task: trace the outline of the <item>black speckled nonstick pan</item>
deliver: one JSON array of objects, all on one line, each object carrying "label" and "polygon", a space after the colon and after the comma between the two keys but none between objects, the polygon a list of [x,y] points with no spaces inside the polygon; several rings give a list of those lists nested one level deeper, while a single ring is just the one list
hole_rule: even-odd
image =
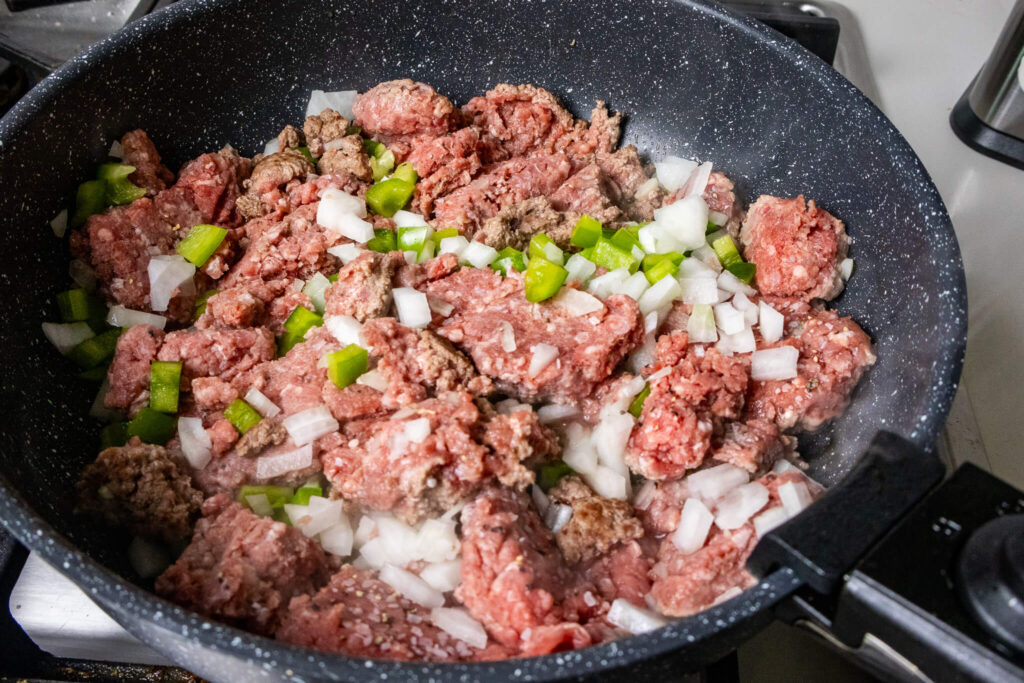
[{"label": "black speckled nonstick pan", "polygon": [[[53,294],[68,287],[68,248],[47,225],[120,134],[138,126],[149,132],[171,167],[228,143],[252,155],[287,122],[301,122],[310,89],[366,89],[380,81],[406,76],[428,82],[460,104],[500,82],[533,83],[552,90],[578,115],[587,116],[596,98],[628,116],[623,139],[654,159],[668,153],[710,160],[734,180],[746,203],[763,193],[813,198],[847,223],[857,270],[836,307],[859,321],[874,339],[879,361],[861,383],[846,415],[800,442],[814,477],[835,487],[822,514],[804,513],[815,530],[806,540],[827,538],[838,509],[857,510],[858,525],[843,525],[835,565],[879,532],[935,477],[934,458],[907,446],[889,458],[864,456],[876,431],[888,430],[927,450],[942,427],[959,378],[966,335],[966,293],[959,250],[946,210],[919,159],[889,121],[847,81],[803,48],[759,24],[698,0],[498,1],[184,0],[141,20],[75,58],[30,92],[0,123],[0,519],[20,540],[69,577],[131,632],[192,671],[215,680],[554,679],[646,666],[693,666],[720,656],[767,624],[775,605],[803,583],[826,585],[828,580],[762,556],[760,583],[737,598],[652,633],[584,650],[537,658],[476,665],[423,665],[359,660],[286,646],[208,620],[149,594],[127,564],[124,538],[74,514],[73,484],[82,467],[96,456],[98,427],[86,415],[96,387],[81,382],[41,335],[40,323],[54,317]],[[893,504],[864,505],[864,489],[843,484],[874,475],[874,492]]]}]

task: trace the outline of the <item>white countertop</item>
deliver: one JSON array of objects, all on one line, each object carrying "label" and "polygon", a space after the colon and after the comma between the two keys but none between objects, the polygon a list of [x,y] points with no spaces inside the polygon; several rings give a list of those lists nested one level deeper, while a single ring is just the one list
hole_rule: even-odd
[{"label": "white countertop", "polygon": [[964,257],[969,300],[969,334],[967,356],[959,401],[968,400],[977,421],[991,471],[1018,487],[1024,487],[1024,320],[1024,299],[1021,278],[1024,273],[1024,172],[973,151],[956,138],[948,122],[950,111],[987,57],[1014,4],[1013,0],[842,0],[858,22],[877,90],[869,94],[909,141],[932,176],[950,212]]}]

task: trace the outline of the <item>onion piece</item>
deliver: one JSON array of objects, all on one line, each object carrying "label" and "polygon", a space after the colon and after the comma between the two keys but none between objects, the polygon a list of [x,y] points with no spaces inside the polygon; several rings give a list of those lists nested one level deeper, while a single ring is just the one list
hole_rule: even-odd
[{"label": "onion piece", "polygon": [[177,431],[183,453],[193,469],[201,470],[211,461],[212,440],[204,427],[201,419],[197,417],[179,417],[177,424]]},{"label": "onion piece", "polygon": [[777,347],[755,351],[751,357],[751,378],[756,381],[777,380],[783,380],[797,377],[797,367],[799,352],[796,347],[787,345]]},{"label": "onion piece", "polygon": [[427,564],[420,572],[419,577],[436,590],[445,593],[453,591],[461,581],[461,566],[463,562],[459,559]]},{"label": "onion piece", "polygon": [[559,503],[552,503],[547,509],[543,515],[543,519],[545,524],[552,532],[557,534],[571,519],[573,514],[573,510],[572,506]]},{"label": "onion piece", "polygon": [[644,292],[646,292],[650,285],[645,274],[641,271],[637,271],[616,287],[614,293],[628,296],[637,301],[641,298]]},{"label": "onion piece", "polygon": [[633,416],[627,413],[620,413],[616,414],[604,415],[593,431],[591,438],[601,463],[616,472],[628,476],[628,470],[623,459],[627,443],[635,423]]},{"label": "onion piece", "polygon": [[365,347],[366,345],[362,335],[362,329],[363,325],[358,320],[351,316],[332,315],[325,318],[324,325],[331,334],[338,342],[345,345],[354,344]]},{"label": "onion piece", "polygon": [[745,283],[727,270],[723,270],[718,276],[717,281],[719,288],[731,293],[742,293],[749,296],[757,293],[756,290]]},{"label": "onion piece", "polygon": [[167,322],[167,318],[163,316],[147,312],[128,309],[120,305],[115,305],[110,308],[106,319],[107,323],[115,327],[127,328],[137,325],[148,325],[163,330]]},{"label": "onion piece", "polygon": [[280,413],[281,409],[259,390],[255,388],[251,388],[244,396],[244,400],[260,413],[264,417],[274,417]]},{"label": "onion piece", "polygon": [[111,422],[123,418],[123,416],[119,411],[107,407],[105,403],[106,396],[110,389],[109,378],[105,376],[90,408],[89,415],[95,419],[106,422]]},{"label": "onion piece", "polygon": [[264,456],[256,459],[256,473],[257,479],[264,480],[270,479],[283,474],[308,467],[312,464],[313,454],[312,444],[306,444],[299,448],[291,451],[271,456]]},{"label": "onion piece", "polygon": [[847,258],[839,263],[839,270],[842,277],[847,282],[852,276],[854,268],[854,260],[850,258]]},{"label": "onion piece", "polygon": [[490,265],[498,256],[497,250],[481,242],[473,241],[468,244],[463,250],[459,259],[476,268],[484,268]]},{"label": "onion piece", "polygon": [[784,316],[764,301],[760,301],[758,305],[759,317],[759,328],[762,338],[767,342],[775,342],[782,338],[784,330]]},{"label": "onion piece", "polygon": [[402,324],[412,328],[424,328],[432,321],[432,313],[425,294],[415,289],[406,287],[401,287],[393,289],[393,296],[399,319]]},{"label": "onion piece", "polygon": [[428,224],[422,215],[404,210],[398,210],[392,218],[397,228],[412,227],[427,226]]},{"label": "onion piece", "polygon": [[681,280],[684,279],[693,279],[702,278],[715,280],[717,277],[717,272],[698,259],[694,258],[686,258],[680,264],[677,273],[677,278]]},{"label": "onion piece", "polygon": [[479,622],[472,618],[466,610],[458,608],[437,607],[431,610],[430,617],[433,624],[455,638],[464,642],[474,648],[481,649],[487,646],[488,637],[486,632]]},{"label": "onion piece", "polygon": [[625,598],[616,598],[612,603],[605,618],[615,626],[633,634],[645,633],[667,625],[668,621],[663,617],[650,610],[635,606]]},{"label": "onion piece", "polygon": [[716,506],[715,524],[725,530],[732,530],[737,529],[746,523],[748,519],[760,510],[769,502],[770,494],[768,489],[762,484],[755,481],[734,488],[719,500]]},{"label": "onion piece", "polygon": [[577,423],[572,423],[566,427],[566,446],[562,456],[565,463],[575,471],[583,475],[591,474],[598,468],[598,456],[590,438],[590,430]]},{"label": "onion piece", "polygon": [[708,305],[718,303],[719,299],[718,288],[715,280],[710,278],[699,277],[695,278],[683,278],[678,281],[681,291],[680,297],[685,303],[694,304],[701,304]]},{"label": "onion piece", "polygon": [[589,473],[581,473],[585,480],[597,494],[606,498],[625,500],[628,496],[628,480],[626,476],[602,465],[598,465]]},{"label": "onion piece", "polygon": [[115,139],[112,143],[108,151],[108,156],[119,159],[123,159],[124,156],[123,147],[120,141]]},{"label": "onion piece", "polygon": [[549,498],[543,491],[540,486],[536,484],[531,484],[530,489],[531,497],[535,506],[542,517],[547,511],[551,504]]},{"label": "onion piece", "polygon": [[788,520],[789,516],[782,506],[777,506],[764,511],[753,519],[753,524],[755,532],[758,538],[762,537],[770,531]]},{"label": "onion piece", "polygon": [[506,321],[501,321],[499,324],[499,338],[501,347],[504,352],[509,353],[516,351],[517,347],[514,330],[511,324]]},{"label": "onion piece", "polygon": [[272,516],[273,509],[267,495],[262,493],[245,496],[245,501],[253,512],[258,515],[264,517]]},{"label": "onion piece", "polygon": [[756,349],[756,341],[751,328],[745,327],[739,332],[727,335],[723,334],[719,341],[718,346],[719,350],[724,354],[729,355],[733,353],[753,353]]},{"label": "onion piece", "polygon": [[635,197],[639,198],[647,195],[655,190],[659,187],[659,183],[657,177],[650,177],[638,187],[635,193]]},{"label": "onion piece", "polygon": [[280,152],[280,145],[278,139],[275,137],[267,141],[264,146],[263,155],[268,156]]},{"label": "onion piece", "polygon": [[567,261],[564,266],[568,273],[566,280],[568,282],[575,280],[582,284],[586,283],[596,272],[596,265],[578,253],[572,255]]},{"label": "onion piece", "polygon": [[605,306],[601,300],[589,293],[570,287],[563,287],[559,292],[552,300],[552,304],[560,307],[567,311],[570,315],[577,316],[587,315],[599,311],[604,310]]},{"label": "onion piece", "polygon": [[692,495],[699,496],[704,502],[713,502],[735,487],[745,484],[750,480],[747,472],[731,464],[723,464],[695,472],[686,478],[687,485]]},{"label": "onion piece", "polygon": [[542,342],[533,346],[531,350],[531,358],[528,370],[528,375],[531,379],[537,376],[554,361],[555,361],[559,354],[559,348]]},{"label": "onion piece", "polygon": [[592,279],[588,282],[587,290],[595,296],[604,299],[613,294],[618,287],[630,277],[629,271],[625,268],[619,268]]},{"label": "onion piece", "polygon": [[91,338],[96,335],[86,322],[63,323],[65,324],[44,322],[40,325],[45,336],[62,355],[66,355],[76,346],[87,339]]},{"label": "onion piece", "polygon": [[61,238],[65,235],[67,229],[68,219],[68,213],[66,209],[59,212],[50,222],[51,228],[56,237]]},{"label": "onion piece", "polygon": [[285,504],[284,509],[292,524],[306,536],[311,538],[331,527],[339,523],[343,516],[343,499],[337,499],[332,501],[318,496],[311,496],[308,505]]},{"label": "onion piece", "polygon": [[346,516],[342,514],[338,522],[319,533],[319,541],[326,552],[341,557],[346,557],[351,555],[353,546],[353,531],[349,522]]},{"label": "onion piece", "polygon": [[749,327],[759,322],[759,309],[758,305],[751,301],[743,292],[735,294],[732,298],[732,305],[743,313],[746,324]]},{"label": "onion piece", "polygon": [[325,405],[319,405],[294,414],[283,420],[283,425],[296,445],[303,445],[310,444],[318,438],[339,429],[339,424]]},{"label": "onion piece", "polygon": [[363,249],[354,243],[345,243],[333,246],[327,249],[327,253],[337,257],[345,265],[352,262],[363,253]]},{"label": "onion piece", "polygon": [[150,287],[150,308],[154,311],[166,311],[170,301],[178,290],[184,291],[186,283],[192,284],[192,280],[197,268],[179,255],[160,255],[151,257],[147,267],[147,271]]},{"label": "onion piece", "polygon": [[655,210],[654,215],[655,222],[665,234],[669,235],[676,241],[677,251],[685,251],[694,250],[706,245],[706,231],[708,220],[708,207],[704,199],[698,194],[691,194],[678,201]]},{"label": "onion piece", "polygon": [[416,575],[390,564],[385,564],[380,573],[379,578],[390,586],[403,596],[411,601],[426,607],[434,608],[443,606],[445,601],[443,594],[432,587],[425,581]]},{"label": "onion piece", "polygon": [[138,575],[143,578],[152,578],[160,575],[171,563],[169,555],[163,547],[147,539],[136,536],[131,541],[128,550],[128,555],[131,566]]},{"label": "onion piece", "polygon": [[683,187],[683,195],[689,195],[693,194],[702,195],[707,187],[713,167],[711,162],[707,161],[696,167],[689,177],[686,183]]},{"label": "onion piece", "polygon": [[325,308],[325,295],[326,291],[332,284],[322,273],[317,272],[306,283],[301,292],[309,297],[315,308],[316,312],[322,315]]},{"label": "onion piece", "polygon": [[359,243],[366,243],[374,237],[373,225],[352,213],[342,213],[325,200],[321,200],[318,208],[316,222],[326,228],[328,233],[336,239],[343,237]]},{"label": "onion piece", "polygon": [[306,117],[315,116],[329,108],[334,110],[350,121],[354,118],[352,107],[358,94],[356,90],[326,92],[314,89],[311,93],[306,110]]},{"label": "onion piece", "polygon": [[403,434],[409,443],[421,443],[431,434],[431,428],[429,419],[425,418],[417,418],[417,419],[406,421],[403,425]]},{"label": "onion piece", "polygon": [[654,362],[654,358],[656,343],[654,335],[647,335],[644,339],[643,344],[632,352],[627,360],[627,369],[636,375],[641,374],[644,368]]},{"label": "onion piece", "polygon": [[522,403],[512,397],[495,403],[495,407],[499,414],[503,414],[507,415],[524,409],[528,410],[532,407],[528,404]]},{"label": "onion piece", "polygon": [[802,482],[788,482],[778,487],[778,495],[786,512],[789,517],[794,517],[813,502],[812,497],[806,485]]},{"label": "onion piece", "polygon": [[699,164],[695,161],[674,156],[666,156],[661,162],[655,162],[655,176],[659,184],[668,191],[672,192],[684,186]]},{"label": "onion piece", "polygon": [[716,253],[710,245],[706,244],[692,251],[691,256],[713,270],[717,274],[722,272],[723,268]]},{"label": "onion piece", "polygon": [[545,424],[559,421],[575,417],[579,415],[579,408],[573,405],[550,404],[540,407],[537,411],[537,415],[540,422]]},{"label": "onion piece", "polygon": [[709,221],[715,225],[720,227],[725,225],[728,221],[728,217],[726,214],[716,211],[711,210],[709,213]]},{"label": "onion piece", "polygon": [[382,392],[386,391],[389,385],[387,378],[379,371],[375,369],[367,372],[362,375],[356,380],[357,384],[365,385]]},{"label": "onion piece", "polygon": [[717,325],[720,330],[725,334],[730,335],[735,334],[744,330],[746,326],[746,321],[743,313],[729,303],[721,303],[714,306],[714,312]]},{"label": "onion piece", "polygon": [[679,522],[672,536],[672,542],[683,554],[688,555],[702,548],[715,518],[705,504],[696,498],[691,497],[686,499],[681,512]]},{"label": "onion piece", "polygon": [[683,291],[678,281],[671,277],[663,277],[648,288],[638,300],[638,305],[642,314],[647,315],[651,313],[670,306],[675,299],[682,298]]},{"label": "onion piece", "polygon": [[439,249],[439,254],[454,253],[459,258],[470,244],[467,238],[461,235],[443,238],[440,242]]},{"label": "onion piece", "polygon": [[460,550],[460,542],[456,532],[456,524],[454,520],[436,519],[429,519],[422,523],[418,531],[413,560],[422,560],[428,562],[440,562],[453,560],[458,557]]},{"label": "onion piece", "polygon": [[692,310],[691,314],[687,322],[687,331],[690,343],[708,343],[717,341],[718,335],[715,323],[714,313],[710,305],[706,304],[694,304]]},{"label": "onion piece", "polygon": [[771,472],[777,473],[781,473],[789,471],[801,471],[799,467],[798,467],[788,460],[783,458],[777,461],[773,467]]},{"label": "onion piece", "polygon": [[390,515],[377,516],[376,525],[378,537],[383,544],[386,562],[398,566],[405,566],[418,559],[419,543],[418,531]]}]

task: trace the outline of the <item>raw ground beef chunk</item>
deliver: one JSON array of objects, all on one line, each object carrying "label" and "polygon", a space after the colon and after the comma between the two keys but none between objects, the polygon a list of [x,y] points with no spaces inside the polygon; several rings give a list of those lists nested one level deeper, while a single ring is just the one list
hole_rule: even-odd
[{"label": "raw ground beef chunk", "polygon": [[161,158],[152,141],[143,130],[139,129],[127,133],[120,139],[123,153],[123,163],[134,166],[136,170],[127,178],[130,182],[145,189],[148,196],[152,197],[172,184],[174,180],[174,175],[162,162]]},{"label": "raw ground beef chunk", "polygon": [[362,127],[365,134],[389,146],[399,159],[403,158],[416,143],[441,136],[458,127],[461,117],[458,111],[446,97],[437,93],[431,86],[405,79],[400,79],[379,84],[357,97],[353,105],[353,112],[356,124]]},{"label": "raw ground beef chunk", "polygon": [[591,644],[591,636],[580,624],[566,621],[560,603],[576,580],[559,553],[553,536],[524,495],[505,489],[488,489],[471,502],[462,512],[462,582],[456,590],[456,596],[497,641],[524,654],[540,654],[570,647],[582,647]]},{"label": "raw ground beef chunk", "polygon": [[246,328],[251,327],[265,327],[278,336],[283,330],[284,323],[296,307],[303,306],[311,310],[313,306],[308,296],[295,289],[292,279],[282,277],[265,281],[258,279],[240,280],[239,284],[223,288],[208,298],[205,311],[195,323],[199,329],[222,327]]},{"label": "raw ground beef chunk", "polygon": [[192,486],[187,465],[182,458],[171,453],[163,447],[143,444],[136,438],[132,438],[125,446],[109,448],[101,452],[95,461],[85,468],[77,484],[80,510],[109,524],[127,529],[136,534],[171,543],[188,538],[202,502],[202,494]]},{"label": "raw ground beef chunk", "polygon": [[272,634],[291,597],[311,593],[328,580],[329,572],[325,555],[317,542],[304,536],[299,530],[268,518],[260,517],[221,493],[203,502],[203,518],[197,522],[192,541],[175,563],[156,579],[156,592],[182,605],[212,617],[263,634]]},{"label": "raw ground beef chunk", "polygon": [[732,464],[751,473],[770,468],[779,460],[795,453],[796,439],[780,432],[778,427],[771,421],[756,418],[743,422],[739,421],[727,422],[724,426],[724,431],[711,455],[715,460]]},{"label": "raw ground beef chunk", "polygon": [[411,522],[444,512],[494,478],[506,485],[522,488],[533,481],[533,474],[526,468],[555,453],[558,439],[540,424],[532,410],[527,409],[510,415],[489,415],[482,412],[469,394],[452,392],[414,404],[393,415],[352,421],[345,424],[341,433],[327,435],[320,443],[324,473],[342,496],[375,510],[393,510],[397,516]]},{"label": "raw ground beef chunk", "polygon": [[838,316],[834,311],[818,309],[800,302],[785,302],[768,298],[768,302],[785,315],[786,335],[780,342],[758,345],[762,348],[790,344],[798,349],[797,377],[787,380],[751,381],[748,402],[748,413],[776,423],[783,430],[794,426],[810,431],[842,413],[848,404],[850,396],[864,372],[876,360],[869,337],[852,319]]},{"label": "raw ground beef chunk", "polygon": [[643,527],[633,514],[633,507],[628,501],[604,498],[598,495],[577,476],[573,475],[563,478],[548,494],[552,502],[568,505],[572,507],[572,517],[556,534],[556,541],[566,560],[571,564],[592,559],[606,552],[617,543],[624,542],[643,536]]},{"label": "raw ground beef chunk", "polygon": [[649,395],[644,403],[638,426],[634,429],[625,458],[631,469],[651,479],[675,478],[700,465],[709,451],[716,422],[740,417],[749,378],[749,357],[724,355],[714,348],[706,348],[702,356],[689,344],[686,332],[675,332],[658,339],[655,363],[648,366],[647,373],[652,374],[664,368],[671,368],[671,373],[651,382]]},{"label": "raw ground beef chunk", "polygon": [[468,184],[483,166],[481,156],[486,154],[479,129],[468,127],[418,145],[409,155],[408,160],[414,167],[420,179],[416,186],[416,194],[413,201],[413,207],[425,216],[431,216],[436,199]]},{"label": "raw ground beef chunk", "polygon": [[326,291],[325,298],[326,304],[325,315],[351,316],[362,322],[385,315],[389,312],[392,301],[392,280],[399,267],[406,264],[401,252],[393,252],[386,254],[366,251],[339,270],[337,282]]},{"label": "raw ground beef chunk", "polygon": [[757,266],[756,282],[762,295],[791,296],[810,301],[814,299],[830,300],[842,291],[844,283],[838,264],[846,258],[849,242],[843,223],[827,212],[818,208],[812,200],[805,204],[803,196],[787,199],[762,195],[749,209],[740,234],[745,257]]},{"label": "raw ground beef chunk", "polygon": [[163,331],[155,327],[144,325],[135,325],[123,332],[118,339],[114,357],[108,369],[107,378],[110,386],[104,400],[105,407],[122,410],[133,416],[148,400],[150,372],[150,364],[156,357],[165,335]]},{"label": "raw ground beef chunk", "polygon": [[[576,403],[591,395],[596,385],[609,376],[620,360],[643,341],[643,320],[633,299],[619,295],[606,299],[602,310],[586,316],[572,316],[563,308],[550,302],[535,304],[525,301],[522,276],[511,274],[505,278],[487,269],[464,269],[426,286],[427,292],[454,305],[454,311],[437,328],[437,332],[468,354],[480,372],[492,379],[500,390],[523,401],[534,402],[543,399],[564,403]],[[558,348],[557,359],[531,377],[530,366],[534,349],[539,343]],[[502,348],[502,331],[505,324],[512,328],[517,349],[509,353]]]},{"label": "raw ground beef chunk", "polygon": [[479,654],[477,650],[434,626],[430,619],[430,610],[403,597],[371,572],[346,565],[333,575],[327,585],[313,595],[303,595],[293,598],[275,636],[284,642],[359,657],[401,660],[453,661],[474,659]]},{"label": "raw ground beef chunk", "polygon": [[612,197],[617,190],[604,176],[599,166],[595,163],[586,166],[575,173],[554,192],[549,195],[552,207],[560,211],[572,211],[579,214],[586,214],[604,223],[608,223],[621,219],[621,210],[614,203]]}]

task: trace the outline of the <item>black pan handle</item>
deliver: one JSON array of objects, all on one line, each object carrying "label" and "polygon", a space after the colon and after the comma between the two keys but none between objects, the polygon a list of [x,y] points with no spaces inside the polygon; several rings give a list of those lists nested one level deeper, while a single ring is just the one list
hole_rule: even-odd
[{"label": "black pan handle", "polygon": [[925,452],[907,440],[890,432],[880,431],[873,439],[867,451],[843,481],[828,491],[822,498],[800,515],[762,538],[746,564],[755,575],[763,576],[778,566],[790,567],[810,588],[825,594],[833,593],[840,585],[844,577],[878,540],[919,501],[944,478],[946,468],[935,454]]}]

